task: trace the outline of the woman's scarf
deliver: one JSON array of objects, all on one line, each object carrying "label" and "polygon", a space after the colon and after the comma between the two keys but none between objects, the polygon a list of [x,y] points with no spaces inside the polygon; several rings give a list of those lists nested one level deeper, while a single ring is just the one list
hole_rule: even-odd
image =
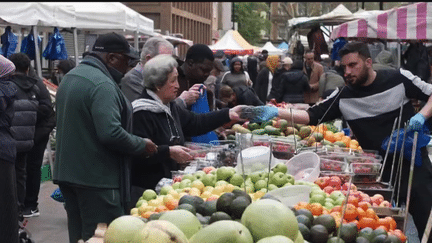
[{"label": "woman's scarf", "polygon": [[266,66],[273,74],[274,72],[278,66],[279,64],[279,56],[277,55],[270,55],[266,60]]}]

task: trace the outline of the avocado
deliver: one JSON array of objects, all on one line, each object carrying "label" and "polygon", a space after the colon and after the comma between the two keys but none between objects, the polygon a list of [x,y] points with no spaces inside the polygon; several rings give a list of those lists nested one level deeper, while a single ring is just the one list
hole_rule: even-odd
[{"label": "avocado", "polygon": [[265,129],[260,129],[262,128],[254,130],[253,129],[252,134],[257,135],[261,135],[265,134]]},{"label": "avocado", "polygon": [[239,196],[233,200],[230,206],[230,210],[232,218],[236,219],[240,219],[247,206],[249,206],[251,203],[248,198],[247,198],[243,196]]},{"label": "avocado", "polygon": [[336,228],[336,224],[335,220],[331,215],[327,214],[322,214],[324,215],[317,216],[313,221],[313,225],[315,225],[319,224],[325,226],[329,234],[333,233],[334,232]]},{"label": "avocado", "polygon": [[275,135],[280,136],[281,134],[281,133],[280,129],[274,127],[270,125],[266,125],[264,129],[266,134],[273,135]]},{"label": "avocado", "polygon": [[388,235],[384,242],[385,243],[401,243],[401,240],[395,235]]},{"label": "avocado", "polygon": [[308,217],[311,223],[314,221],[314,217],[312,213],[307,209],[299,209],[295,212],[297,217],[299,215],[304,215]]},{"label": "avocado", "polygon": [[361,229],[358,234],[358,237],[362,237],[368,240],[369,241],[371,241],[374,237],[374,230],[372,228],[368,227]]},{"label": "avocado", "polygon": [[312,226],[310,230],[311,234],[311,242],[318,243],[326,243],[329,237],[329,234],[325,226],[317,224],[317,225]]},{"label": "avocado", "polygon": [[302,224],[308,227],[309,229],[312,225],[312,222],[310,220],[308,216],[301,214],[297,216],[296,215],[297,222]]},{"label": "avocado", "polygon": [[217,221],[222,220],[232,220],[232,219],[228,214],[224,212],[219,211],[214,213],[210,216],[210,219],[208,223],[209,224],[210,224]]},{"label": "avocado", "polygon": [[198,208],[200,208],[199,213],[203,215],[204,216],[210,216],[215,212],[217,211],[216,206],[217,201],[216,200],[212,200],[210,201],[206,201]]},{"label": "avocado", "polygon": [[342,239],[337,237],[338,236],[334,236],[330,238],[329,238],[327,242],[328,243],[344,243],[346,242]]},{"label": "avocado", "polygon": [[199,213],[197,213],[196,216],[200,223],[204,225],[210,224],[209,223],[210,218],[209,217],[205,217]]},{"label": "avocado", "polygon": [[248,129],[252,131],[258,129],[262,128],[261,127],[258,123],[249,123],[248,125]]},{"label": "avocado", "polygon": [[181,204],[185,204],[185,203],[187,204],[194,205],[194,200],[195,202],[194,196],[187,194],[183,196],[180,199],[178,204],[181,205]]},{"label": "avocado", "polygon": [[310,241],[311,233],[309,228],[305,225],[301,223],[298,223],[299,232],[301,233],[304,239],[304,240],[309,241]]},{"label": "avocado", "polygon": [[264,130],[265,126],[274,124],[273,123],[272,120],[271,120],[261,123],[261,128],[263,128]]},{"label": "avocado", "polygon": [[184,203],[179,205],[178,205],[176,209],[184,209],[190,212],[195,215],[196,214],[196,210],[194,206],[190,204],[186,203]]},{"label": "avocado", "polygon": [[381,228],[377,228],[379,229],[375,229],[373,233],[373,238],[377,236],[382,234],[386,236],[388,235],[387,231]]},{"label": "avocado", "polygon": [[236,197],[232,192],[228,192],[221,195],[217,200],[216,207],[217,211],[221,211],[226,213],[229,215],[231,215],[230,206],[233,201]]},{"label": "avocado", "polygon": [[243,190],[235,189],[231,192],[237,197],[242,196],[247,198],[251,204],[252,200],[252,199],[249,194],[248,194]]},{"label": "avocado", "polygon": [[388,236],[384,234],[380,234],[376,236],[375,236],[373,240],[372,239],[371,243],[384,243],[387,237]]},{"label": "avocado", "polygon": [[340,236],[346,243],[355,242],[355,239],[356,241],[358,231],[357,226],[355,223],[349,223],[347,224],[343,224],[340,226],[340,230],[341,230]]},{"label": "avocado", "polygon": [[151,221],[152,220],[157,220],[162,216],[163,212],[161,212],[157,213],[151,214],[149,218],[147,219]]}]

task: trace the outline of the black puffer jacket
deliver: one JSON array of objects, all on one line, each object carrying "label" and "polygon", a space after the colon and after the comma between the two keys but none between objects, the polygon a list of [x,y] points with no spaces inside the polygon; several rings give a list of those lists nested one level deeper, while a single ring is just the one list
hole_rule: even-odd
[{"label": "black puffer jacket", "polygon": [[16,155],[16,142],[12,135],[10,128],[14,113],[14,105],[13,107],[14,100],[17,90],[16,86],[12,82],[0,79],[0,161],[6,161],[11,163],[15,163]]},{"label": "black puffer jacket", "polygon": [[284,73],[280,76],[278,85],[275,90],[276,91],[275,98],[279,102],[283,101],[289,103],[304,103],[304,92],[309,91],[310,89],[307,76],[303,73],[302,69],[302,65],[300,61],[295,61],[289,71]]},{"label": "black puffer jacket", "polygon": [[14,102],[14,110],[15,108],[14,116],[12,120],[11,129],[12,134],[16,141],[16,146],[17,152],[26,152],[30,151],[34,144],[35,127],[37,120],[37,114],[39,107],[40,88],[36,84],[37,80],[33,78],[20,74],[16,74],[12,76],[11,81],[17,86],[17,90],[16,99]]}]

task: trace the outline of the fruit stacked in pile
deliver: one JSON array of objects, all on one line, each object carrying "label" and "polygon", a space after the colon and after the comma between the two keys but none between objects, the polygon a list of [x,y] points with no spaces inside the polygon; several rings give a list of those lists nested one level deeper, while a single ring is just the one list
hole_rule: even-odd
[{"label": "fruit stacked in pile", "polygon": [[[242,133],[251,133],[257,135],[261,135],[280,136],[295,139],[305,146],[335,146],[357,150],[361,150],[358,141],[347,136],[343,132],[338,130],[334,125],[325,123],[319,124],[318,126],[297,124],[290,124],[287,120],[279,118],[275,118],[269,121],[261,123],[251,123],[247,121],[242,124],[234,124],[231,129],[235,132]],[[236,139],[232,136],[227,139]]]}]

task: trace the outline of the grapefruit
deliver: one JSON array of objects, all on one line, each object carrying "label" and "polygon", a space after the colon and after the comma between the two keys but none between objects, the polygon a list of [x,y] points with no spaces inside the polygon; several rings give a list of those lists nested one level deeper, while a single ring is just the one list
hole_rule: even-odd
[{"label": "grapefruit", "polygon": [[104,236],[104,243],[127,243],[131,241],[135,235],[137,233],[145,227],[145,223],[139,218],[134,216],[127,215],[121,216],[112,221],[109,225]]}]

